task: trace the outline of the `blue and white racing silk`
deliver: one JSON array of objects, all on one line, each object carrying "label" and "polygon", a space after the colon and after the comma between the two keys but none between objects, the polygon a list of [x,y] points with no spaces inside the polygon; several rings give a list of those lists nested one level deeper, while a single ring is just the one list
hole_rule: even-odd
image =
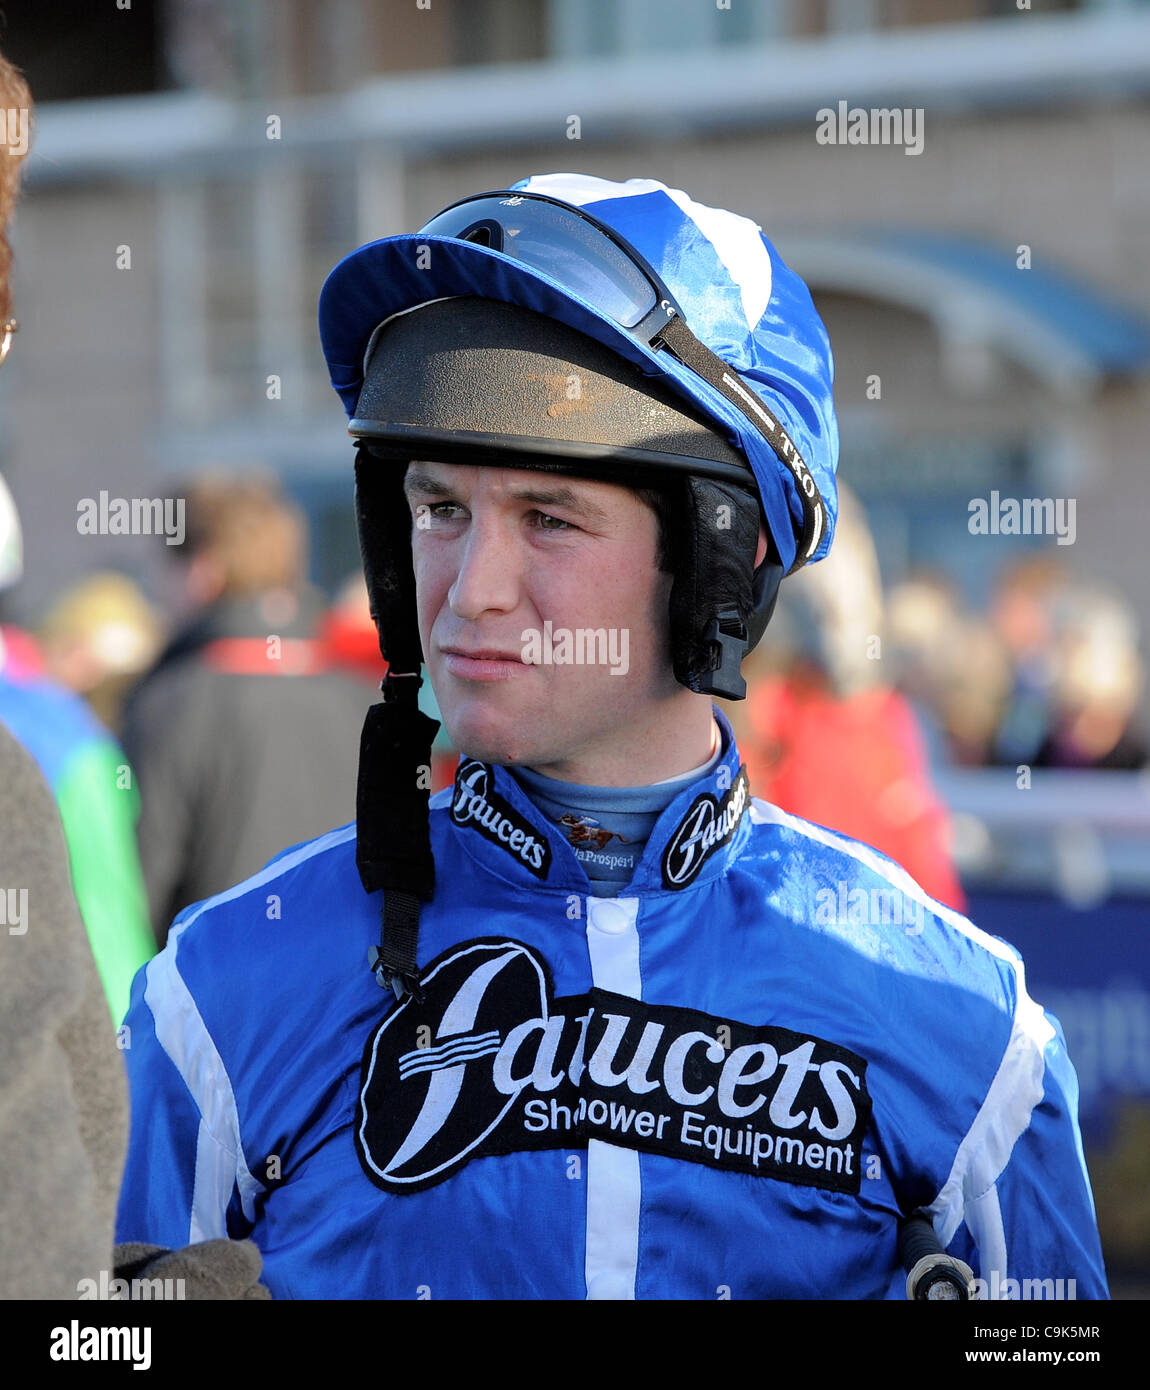
[{"label": "blue and white racing silk", "polygon": [[264,1256],[264,1279],[276,1298],[905,1298],[896,1238],[901,1215],[926,1210],[941,1241],[999,1296],[1018,1296],[1025,1280],[1060,1297],[1107,1297],[1099,1242],[1076,1118],[1077,1084],[1058,1023],[1029,998],[1016,952],[936,902],[882,854],[752,799],[729,725],[716,709],[723,746],[710,770],[675,795],[652,828],[632,879],[615,897],[596,897],[573,847],[504,767],[461,759],[454,785],[431,799],[436,890],[420,921],[422,1003],[382,993],[366,963],[379,932],[380,902],[359,884],[353,825],[286,852],[245,883],[186,911],[135,982],[128,1024],[133,1123],[117,1238],[174,1247],[225,1235],[253,1238]]}]

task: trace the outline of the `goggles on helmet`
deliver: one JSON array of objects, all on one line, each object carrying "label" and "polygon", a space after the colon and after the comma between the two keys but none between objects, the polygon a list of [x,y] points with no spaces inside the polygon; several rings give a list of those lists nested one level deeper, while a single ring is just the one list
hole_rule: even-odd
[{"label": "goggles on helmet", "polygon": [[616,233],[573,206],[541,195],[510,192],[476,195],[449,206],[420,228],[419,232],[475,242],[546,273],[596,307],[649,346],[669,320],[681,311],[673,296],[644,258]]},{"label": "goggles on helmet", "polygon": [[812,557],[828,526],[827,511],[812,474],[777,417],[742,383],[733,369],[690,332],[676,298],[642,255],[618,233],[577,207],[541,194],[503,190],[469,197],[447,207],[419,228],[419,233],[475,242],[540,271],[584,299],[652,350],[666,349],[739,409],[793,475],[804,507],[804,523],[793,571]]}]

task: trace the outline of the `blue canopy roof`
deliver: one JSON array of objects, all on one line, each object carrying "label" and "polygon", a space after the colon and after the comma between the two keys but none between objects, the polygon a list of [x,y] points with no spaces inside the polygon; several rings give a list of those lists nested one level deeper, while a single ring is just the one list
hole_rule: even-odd
[{"label": "blue canopy roof", "polygon": [[1150,368],[1150,318],[1133,306],[1120,304],[1076,276],[1045,266],[1040,253],[1026,269],[1018,267],[1015,249],[936,231],[877,228],[834,234],[777,236],[789,263],[816,291],[835,290],[901,303],[938,321],[961,323],[1056,387],[1096,388],[1104,378],[1137,374]]}]

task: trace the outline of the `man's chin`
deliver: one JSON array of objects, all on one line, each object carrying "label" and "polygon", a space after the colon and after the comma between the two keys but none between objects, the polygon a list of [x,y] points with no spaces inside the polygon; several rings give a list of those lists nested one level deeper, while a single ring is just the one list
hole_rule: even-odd
[{"label": "man's chin", "polygon": [[451,717],[444,711],[443,722],[452,745],[461,755],[491,764],[513,765],[528,758],[532,751],[524,737],[522,728],[516,730],[510,727],[507,720],[483,713]]},{"label": "man's chin", "polygon": [[496,740],[470,739],[458,743],[453,739],[453,745],[462,756],[493,765],[516,766],[529,760],[530,754],[521,747],[507,740]]}]

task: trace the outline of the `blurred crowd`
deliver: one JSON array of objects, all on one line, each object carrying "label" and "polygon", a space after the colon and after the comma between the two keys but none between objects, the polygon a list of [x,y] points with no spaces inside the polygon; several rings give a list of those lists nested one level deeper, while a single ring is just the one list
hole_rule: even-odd
[{"label": "blurred crowd", "polygon": [[[243,601],[253,601],[260,613],[253,632],[282,635],[303,625],[315,645],[306,652],[311,669],[330,668],[356,673],[376,689],[385,671],[361,573],[351,575],[331,600],[307,581],[308,533],[304,516],[271,475],[258,471],[234,475],[214,471],[174,490],[187,505],[187,544],[165,552],[174,558],[155,598],[125,572],[95,570],[59,594],[36,620],[24,627],[5,621],[6,593],[13,590],[23,569],[19,519],[12,496],[0,474],[0,622],[7,673],[38,674],[82,696],[108,732],[120,735],[130,706],[146,676],[192,644],[207,615]],[[297,670],[302,649],[289,647],[286,661],[282,644],[266,671]]]},{"label": "blurred crowd", "polygon": [[952,578],[937,570],[917,569],[883,593],[873,541],[860,502],[844,485],[839,527],[829,560],[787,580],[762,653],[756,656],[750,683],[783,678],[842,700],[859,699],[865,691],[894,690],[906,698],[920,727],[931,766],[1138,770],[1150,757],[1138,715],[1145,677],[1132,605],[1117,594],[1073,576],[1061,556],[1039,550],[1006,563],[994,579],[990,599],[982,612],[967,606]]},{"label": "blurred crowd", "polygon": [[927,729],[937,761],[963,765],[1024,765],[1043,768],[1135,770],[1145,767],[1149,753],[1138,715],[1144,677],[1136,620],[1130,605],[1121,596],[1073,577],[1061,559],[1045,552],[1009,564],[997,578],[986,613],[968,612],[945,575],[925,571],[911,576],[892,589],[887,606],[888,642],[897,685],[912,699]]},{"label": "blurred crowd", "polygon": [[829,558],[785,581],[767,638],[744,667],[749,693],[744,705],[729,706],[756,794],[809,821],[850,835],[890,856],[934,897],[961,910],[966,905],[953,862],[949,815],[932,787],[932,772],[949,766],[1134,770],[1147,765],[1146,745],[1137,721],[1143,676],[1136,623],[1127,602],[1095,585],[1083,585],[1050,553],[1036,553],[1008,564],[997,578],[985,612],[970,611],[948,576],[930,571],[910,574],[884,595],[876,549],[863,506],[847,484],[841,484],[839,525]]}]

